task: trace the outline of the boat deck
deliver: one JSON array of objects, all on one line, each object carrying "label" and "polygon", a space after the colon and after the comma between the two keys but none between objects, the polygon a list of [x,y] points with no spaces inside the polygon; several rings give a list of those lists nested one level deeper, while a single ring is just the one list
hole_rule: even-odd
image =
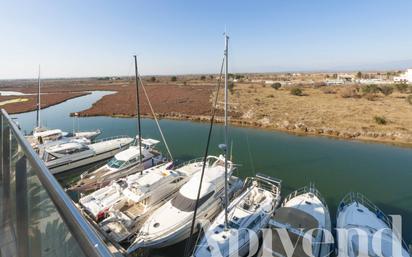
[{"label": "boat deck", "polygon": [[144,213],[145,208],[142,204],[138,203],[130,206],[126,206],[121,209],[120,211],[127,215],[129,218],[134,219],[138,217],[143,213]]}]

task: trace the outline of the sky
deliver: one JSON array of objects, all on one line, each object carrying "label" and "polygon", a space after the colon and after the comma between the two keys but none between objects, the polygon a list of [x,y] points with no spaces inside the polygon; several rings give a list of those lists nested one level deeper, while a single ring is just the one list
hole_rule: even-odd
[{"label": "sky", "polygon": [[268,72],[355,69],[398,69],[412,64],[412,0],[306,0],[236,1],[154,0],[150,1],[128,0],[107,1],[101,0],[33,0],[29,1],[11,0],[0,0],[0,79],[35,78],[40,64],[43,78],[69,77],[114,76],[132,75],[133,69],[132,54],[139,55],[139,72],[144,75],[172,75],[200,73],[218,73],[224,47],[224,30],[230,35],[229,48],[229,67],[231,72]]}]

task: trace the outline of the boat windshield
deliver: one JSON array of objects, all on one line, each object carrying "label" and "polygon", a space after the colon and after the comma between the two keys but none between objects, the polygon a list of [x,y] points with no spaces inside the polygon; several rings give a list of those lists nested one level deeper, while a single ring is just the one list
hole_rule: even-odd
[{"label": "boat windshield", "polygon": [[119,160],[115,158],[113,158],[108,162],[108,166],[112,168],[116,168],[116,169],[121,167],[125,162],[126,161]]},{"label": "boat windshield", "polygon": [[[179,192],[172,200],[171,203],[174,207],[184,212],[193,212],[196,206],[196,199],[190,199],[186,197]],[[198,207],[201,207],[214,193],[214,191],[212,191],[199,199]]]}]

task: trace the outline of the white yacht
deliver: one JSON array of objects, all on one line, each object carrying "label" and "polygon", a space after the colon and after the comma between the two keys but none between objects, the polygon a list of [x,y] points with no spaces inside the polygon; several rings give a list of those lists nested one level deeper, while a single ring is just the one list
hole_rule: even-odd
[{"label": "white yacht", "polygon": [[[395,230],[394,232],[390,219],[375,205],[360,193],[349,193],[341,202],[338,208],[336,229],[347,229],[347,238],[339,238],[340,234],[337,232],[338,251],[339,255],[351,257],[358,256],[370,256],[375,257],[379,256],[388,257],[396,256],[401,257],[411,257],[407,250],[408,248]],[[383,231],[377,238],[381,245],[381,249],[376,253],[372,246],[372,239],[377,231]],[[360,244],[363,241],[367,243],[364,245]],[[362,231],[360,234],[355,229]],[[394,247],[394,252],[391,251]]]},{"label": "white yacht", "polygon": [[[258,256],[290,256],[285,249],[283,243],[284,239],[277,229],[284,229],[290,239],[294,249],[288,249],[293,251],[292,257],[307,257],[311,256],[320,257],[330,256],[333,239],[328,237],[329,233],[323,233],[324,230],[331,231],[331,223],[330,214],[326,202],[314,186],[310,185],[309,187],[305,187],[294,192],[286,197],[281,207],[276,210],[272,218],[269,222],[269,226],[272,230],[266,230],[263,236],[263,244]],[[304,246],[308,244],[312,246],[309,254],[305,252]],[[313,229],[315,229],[311,235],[305,233]],[[266,239],[271,237],[271,241]],[[265,234],[270,232],[271,235]]]},{"label": "white yacht", "polygon": [[[115,181],[109,185],[81,198],[80,198],[79,202],[83,210],[94,220],[100,222],[102,219],[107,217],[108,210],[115,204],[120,201],[122,201],[127,197],[123,194],[123,190],[129,186],[135,183],[138,178],[140,178],[140,174],[134,174],[122,179]],[[177,171],[183,174],[193,174],[199,171],[202,165],[202,160],[198,159],[195,159],[184,163],[176,167],[173,167],[173,163],[171,162],[166,165],[167,169],[172,169]]]},{"label": "white yacht", "polygon": [[[181,188],[177,194],[170,200],[153,212],[146,220],[136,238],[127,250],[128,254],[140,248],[158,248],[168,246],[182,241],[190,236],[191,226],[193,216],[196,205],[197,194],[201,179],[201,172],[198,172],[185,184]],[[225,158],[222,156],[217,157],[209,156],[205,168],[200,195],[196,219],[198,224],[212,220],[221,209],[224,195],[225,173]],[[228,192],[232,196],[243,186],[241,180],[235,177],[230,177],[234,170],[234,165],[228,160],[228,176],[230,178]],[[200,171],[202,169],[203,163],[201,163]]]},{"label": "white yacht", "polygon": [[26,136],[26,138],[34,149],[38,151],[42,145],[49,144],[53,142],[57,143],[60,142],[69,141],[75,139],[82,139],[82,138],[86,139],[90,142],[102,133],[100,130],[90,131],[83,131],[75,132],[71,133],[65,132],[59,129],[48,129],[43,127],[39,127],[34,129],[33,134]]},{"label": "white yacht", "polygon": [[139,144],[139,140],[135,140],[135,143],[125,150],[118,153],[105,165],[97,169],[91,171],[87,171],[80,175],[80,180],[75,184],[68,190],[85,193],[104,187],[113,181],[144,170],[162,163],[166,161],[166,159],[160,152],[155,149],[155,146],[161,142],[153,139],[141,139],[142,146],[141,148],[142,152],[140,155],[140,147],[135,144]]},{"label": "white yacht", "polygon": [[52,174],[55,174],[63,172],[90,164],[113,157],[118,152],[128,147],[133,142],[133,138],[125,136],[103,139],[95,143],[87,145],[85,143],[73,140],[67,142],[63,142],[50,146],[46,146],[42,149],[40,149],[40,155]]},{"label": "white yacht", "polygon": [[132,175],[127,179],[128,187],[122,191],[124,198],[120,201],[110,207],[107,213],[108,217],[99,224],[102,232],[111,240],[117,243],[129,243],[135,237],[136,233],[147,216],[174,196],[177,191],[196,173],[200,171],[199,166],[200,163],[195,161],[173,169],[166,169],[166,167],[171,167],[173,163],[169,163],[169,165],[163,165],[145,170],[144,175],[136,174]]},{"label": "white yacht", "polygon": [[[281,181],[262,174],[257,174],[256,176],[247,178],[244,185],[244,192],[234,199],[228,207],[227,214],[227,224],[225,219],[226,211],[222,211],[211,225],[204,233],[203,237],[195,249],[193,257],[207,257],[220,256],[224,257],[235,256],[243,256],[247,255],[250,249],[258,249],[259,241],[250,241],[249,232],[252,231],[260,236],[263,228],[266,228],[271,217],[276,207],[280,204],[281,198]],[[232,244],[237,240],[237,245]]]}]

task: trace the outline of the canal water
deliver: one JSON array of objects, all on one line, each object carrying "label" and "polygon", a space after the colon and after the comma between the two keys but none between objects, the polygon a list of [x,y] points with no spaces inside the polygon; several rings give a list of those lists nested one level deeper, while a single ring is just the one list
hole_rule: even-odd
[{"label": "canal water", "polygon": [[[238,175],[244,178],[260,172],[283,180],[281,195],[285,196],[292,191],[311,183],[315,184],[327,201],[333,220],[335,220],[336,209],[341,199],[350,191],[361,192],[378,206],[387,214],[402,215],[403,223],[403,234],[407,243],[412,243],[412,149],[397,147],[389,145],[356,142],[339,140],[322,137],[312,137],[296,136],[285,133],[240,127],[230,127],[230,146],[233,150],[231,155],[235,163],[239,164]],[[43,125],[52,128],[58,128],[68,131],[79,128],[82,130],[101,129],[103,133],[100,137],[107,137],[117,135],[125,135],[136,136],[137,120],[132,118],[93,117],[85,118],[69,118],[70,113],[89,108],[91,104],[110,92],[93,92],[92,94],[73,99],[46,109],[41,112]],[[208,124],[186,121],[161,120],[160,124],[174,158],[181,161],[203,156],[208,132]],[[35,123],[35,111],[11,116],[18,120],[23,130],[30,132]],[[153,120],[149,119],[143,119],[142,126],[142,136],[160,139],[160,135]],[[223,129],[222,125],[215,125],[211,143],[210,154],[219,154],[218,144],[223,142]],[[171,256],[160,252],[155,256]]]}]

